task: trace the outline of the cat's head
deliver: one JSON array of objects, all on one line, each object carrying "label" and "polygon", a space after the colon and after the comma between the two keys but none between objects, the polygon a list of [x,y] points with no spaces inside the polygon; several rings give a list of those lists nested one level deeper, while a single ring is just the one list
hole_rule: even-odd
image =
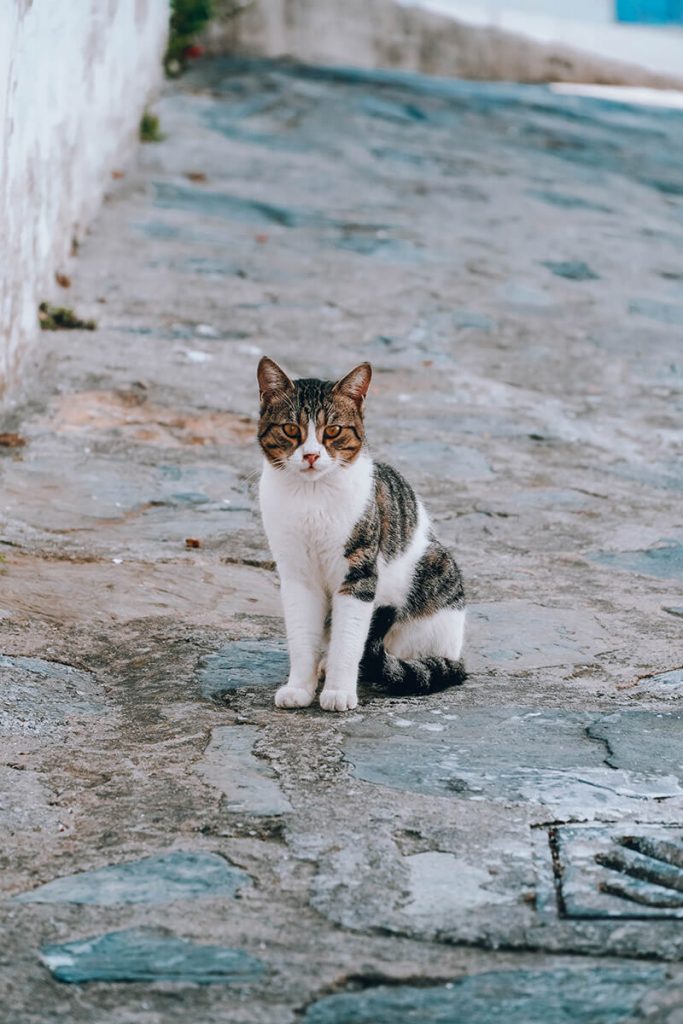
[{"label": "cat's head", "polygon": [[258,439],[265,456],[273,466],[298,478],[314,481],[330,473],[344,470],[355,461],[362,449],[365,438],[363,408],[372,373],[370,363],[362,363],[337,382],[309,379],[293,380],[272,360],[264,356],[260,361],[257,373],[261,401]]}]

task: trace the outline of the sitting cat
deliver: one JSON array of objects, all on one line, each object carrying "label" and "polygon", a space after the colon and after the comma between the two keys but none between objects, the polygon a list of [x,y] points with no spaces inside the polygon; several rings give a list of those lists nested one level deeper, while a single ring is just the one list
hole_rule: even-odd
[{"label": "sitting cat", "polygon": [[[427,513],[407,482],[392,467],[374,462],[366,446],[363,411],[372,372],[370,364],[362,363],[336,383],[315,379],[291,380],[276,363],[264,356],[257,367],[261,404],[258,437],[265,458],[260,484],[260,501],[264,526],[280,577],[290,661],[289,680],[274,696],[277,707],[306,707],[314,701],[319,681],[325,680],[319,700],[322,709],[344,711],[356,708],[358,675],[390,695],[427,694],[464,681],[465,671],[461,658],[465,613],[462,577],[450,553],[435,539]],[[327,640],[327,654],[320,660]]]}]

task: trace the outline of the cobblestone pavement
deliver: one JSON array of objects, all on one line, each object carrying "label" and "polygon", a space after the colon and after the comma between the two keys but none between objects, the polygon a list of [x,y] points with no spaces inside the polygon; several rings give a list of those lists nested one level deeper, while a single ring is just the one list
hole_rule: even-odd
[{"label": "cobblestone pavement", "polygon": [[[444,82],[409,76],[324,71],[277,64],[217,62],[170,88],[159,109],[166,141],[145,147],[137,170],[112,183],[112,195],[80,251],[67,301],[99,329],[42,334],[38,375],[2,428],[22,434],[25,446],[2,448],[0,791],[3,866],[0,983],[5,1024],[158,1024],[162,1022],[261,1024],[431,1024],[680,1022],[683,1011],[683,643],[683,475],[680,444],[683,396],[683,115],[555,95],[543,88]],[[350,715],[275,711],[271,696],[287,670],[276,582],[258,519],[255,364],[264,350],[301,375],[334,375],[367,358],[376,370],[367,414],[373,448],[408,474],[431,507],[441,537],[456,549],[469,590],[468,684],[423,700],[365,700]]]}]

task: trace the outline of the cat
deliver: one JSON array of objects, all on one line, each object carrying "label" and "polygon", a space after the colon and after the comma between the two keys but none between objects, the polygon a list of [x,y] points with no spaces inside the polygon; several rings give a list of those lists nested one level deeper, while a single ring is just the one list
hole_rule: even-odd
[{"label": "cat", "polygon": [[362,363],[336,382],[313,379],[292,380],[273,360],[263,356],[257,370],[260,397],[258,438],[264,457],[260,486],[260,505],[265,531],[279,572],[290,661],[289,679],[275,694],[275,704],[282,708],[305,708],[314,702],[319,683],[325,681],[318,701],[324,710],[345,711],[356,709],[358,676],[390,695],[427,694],[464,681],[466,674],[460,655],[464,636],[465,604],[462,576],[451,554],[435,539],[427,512],[404,478],[388,465],[373,462],[365,441],[364,407],[372,373],[370,363]]}]

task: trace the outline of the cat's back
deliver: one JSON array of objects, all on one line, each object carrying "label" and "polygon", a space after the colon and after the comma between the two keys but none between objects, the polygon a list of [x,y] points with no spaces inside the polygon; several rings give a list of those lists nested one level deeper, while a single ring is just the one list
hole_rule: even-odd
[{"label": "cat's back", "polygon": [[419,529],[426,525],[426,514],[412,487],[401,473],[388,464],[380,462],[374,465],[375,487],[375,501],[380,533],[380,550],[385,559],[390,560],[409,547]]}]

